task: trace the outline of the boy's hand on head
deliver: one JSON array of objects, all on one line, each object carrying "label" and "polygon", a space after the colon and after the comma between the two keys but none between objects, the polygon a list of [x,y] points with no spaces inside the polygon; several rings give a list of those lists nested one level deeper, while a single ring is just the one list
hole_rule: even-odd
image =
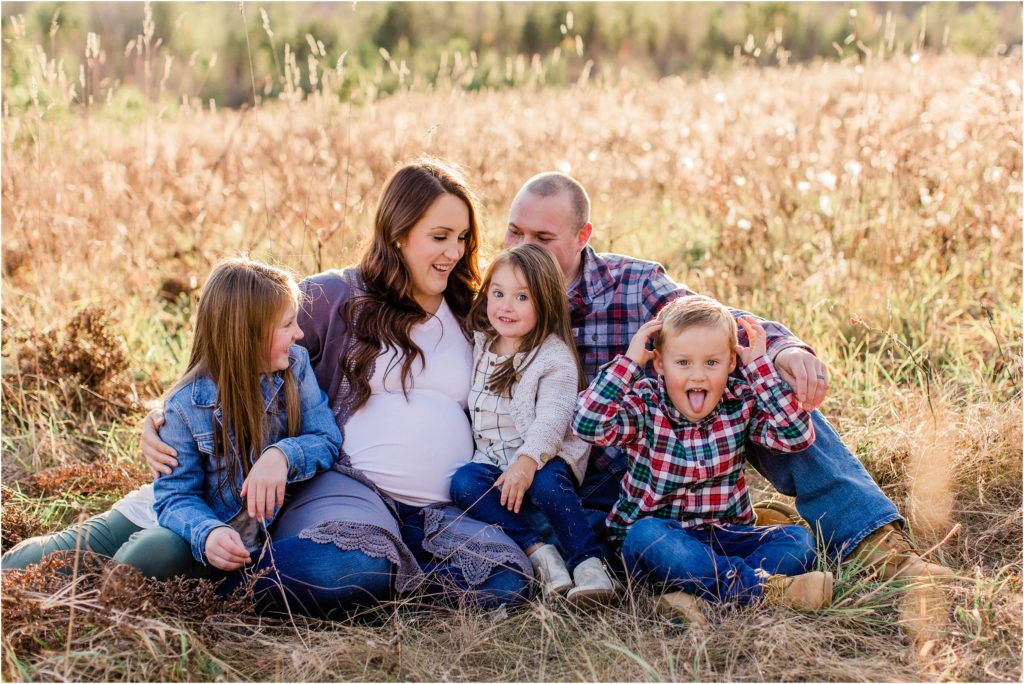
[{"label": "boy's hand on head", "polygon": [[148,466],[156,479],[162,474],[169,475],[178,464],[176,457],[177,453],[175,449],[164,442],[160,439],[159,432],[165,421],[162,410],[152,410],[144,419],[140,444],[142,452]]},{"label": "boy's hand on head", "polygon": [[501,487],[501,494],[500,503],[513,513],[519,513],[525,494],[532,484],[536,472],[539,467],[536,461],[526,456],[520,456],[515,462],[508,467],[496,481],[495,486]]},{"label": "boy's hand on head", "polygon": [[250,555],[241,540],[239,533],[231,527],[216,527],[208,536],[204,550],[208,562],[216,568],[226,571],[232,571],[240,568],[251,561]]},{"label": "boy's hand on head", "polygon": [[648,349],[648,346],[654,346],[650,344],[652,335],[661,331],[663,322],[657,319],[652,319],[641,326],[631,340],[625,355],[643,368],[653,357],[653,349]]},{"label": "boy's hand on head", "polygon": [[767,335],[763,326],[757,321],[751,318],[743,316],[737,319],[739,323],[745,331],[748,339],[748,347],[739,346],[737,350],[741,365],[746,365],[758,358],[765,355],[767,351]]},{"label": "boy's hand on head", "polygon": [[259,517],[269,522],[272,518],[276,508],[280,508],[284,502],[285,487],[287,483],[288,461],[283,451],[276,447],[269,447],[260,456],[252,467],[242,486],[240,494],[246,500],[248,512],[251,518]]}]

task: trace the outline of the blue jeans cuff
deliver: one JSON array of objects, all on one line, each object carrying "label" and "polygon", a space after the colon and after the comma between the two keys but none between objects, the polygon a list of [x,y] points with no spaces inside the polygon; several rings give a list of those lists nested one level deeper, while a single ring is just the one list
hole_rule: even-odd
[{"label": "blue jeans cuff", "polygon": [[859,533],[850,539],[847,544],[834,550],[839,559],[844,559],[868,536],[885,525],[892,522],[898,522],[905,528],[905,520],[897,511],[881,517],[871,523]]}]

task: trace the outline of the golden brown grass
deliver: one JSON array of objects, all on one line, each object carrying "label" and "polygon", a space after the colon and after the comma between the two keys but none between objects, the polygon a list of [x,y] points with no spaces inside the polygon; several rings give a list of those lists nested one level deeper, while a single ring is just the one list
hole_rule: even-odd
[{"label": "golden brown grass", "polygon": [[[3,479],[3,539],[58,528],[82,512],[97,512],[145,473],[134,467],[141,402],[156,397],[182,367],[188,342],[189,297],[217,258],[244,250],[305,272],[351,263],[366,232],[381,184],[397,162],[422,153],[439,154],[464,165],[484,200],[488,255],[499,246],[508,203],[522,180],[543,169],[566,169],[586,184],[594,201],[595,247],[661,260],[680,283],[784,323],[815,347],[831,369],[831,392],[824,410],[879,483],[916,525],[923,546],[939,543],[956,523],[960,529],[935,554],[959,573],[936,635],[921,640],[906,620],[908,586],[867,580],[840,566],[835,608],[820,615],[717,609],[707,634],[655,618],[649,593],[633,588],[622,606],[584,615],[539,600],[511,614],[390,604],[350,622],[263,619],[232,606],[177,609],[202,589],[117,580],[141,596],[177,596],[171,601],[110,601],[111,569],[93,569],[74,579],[40,572],[4,577],[4,678],[12,680],[680,680],[1019,680],[1021,676],[1021,128],[1020,61],[946,57],[749,70],[706,80],[598,83],[561,91],[531,88],[471,94],[458,89],[412,90],[362,106],[300,97],[243,111],[149,110],[133,125],[98,107],[87,118],[32,111],[3,121]],[[74,373],[75,359],[106,374]]]}]

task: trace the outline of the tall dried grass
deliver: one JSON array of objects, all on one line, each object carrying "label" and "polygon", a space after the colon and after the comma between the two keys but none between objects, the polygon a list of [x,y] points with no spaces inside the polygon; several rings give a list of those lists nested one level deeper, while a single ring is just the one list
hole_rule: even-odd
[{"label": "tall dried grass", "polygon": [[[826,412],[887,493],[909,514],[925,547],[935,544],[958,522],[961,530],[935,553],[959,573],[937,639],[918,639],[905,610],[912,586],[867,581],[840,567],[835,609],[816,615],[719,609],[707,634],[655,619],[649,593],[633,588],[622,606],[582,616],[540,600],[509,615],[395,602],[350,622],[283,621],[212,606],[191,613],[160,602],[101,601],[110,569],[93,569],[72,581],[39,571],[3,577],[5,679],[501,680],[764,680],[1021,679],[1021,92],[1019,59],[939,58],[749,70],[703,80],[591,82],[565,91],[532,87],[476,94],[445,86],[352,104],[299,94],[243,111],[148,110],[133,124],[97,105],[86,118],[36,110],[3,118],[4,455],[4,537],[54,529],[78,509],[97,510],[143,474],[133,470],[122,483],[113,474],[136,454],[140,400],[155,397],[183,366],[192,292],[217,258],[240,250],[275,259],[305,273],[353,262],[384,179],[399,161],[425,152],[445,156],[465,166],[483,198],[488,254],[498,248],[508,203],[520,183],[538,170],[561,169],[578,177],[593,195],[596,247],[661,260],[678,280],[726,302],[785,322],[816,349],[832,371]],[[41,360],[78,358],[74,349],[48,358],[38,335],[60,330],[89,304],[103,306],[112,336],[122,338],[126,363],[108,376],[132,392],[117,405],[70,402],[72,393],[91,388],[83,375],[39,371]],[[108,485],[71,491],[70,477],[91,473]],[[173,591],[138,582],[132,592]],[[67,496],[39,483],[68,483]]]}]

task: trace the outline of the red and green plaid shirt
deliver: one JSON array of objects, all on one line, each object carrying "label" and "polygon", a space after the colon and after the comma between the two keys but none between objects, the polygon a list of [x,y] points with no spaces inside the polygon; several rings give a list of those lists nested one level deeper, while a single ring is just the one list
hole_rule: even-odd
[{"label": "red and green plaid shirt", "polygon": [[609,540],[620,545],[633,521],[646,517],[670,518],[690,527],[713,523],[751,524],[754,518],[743,472],[745,445],[748,440],[778,452],[797,452],[810,446],[815,439],[810,414],[801,408],[789,386],[780,378],[769,358],[763,355],[740,369],[743,380],[730,377],[717,408],[698,422],[689,421],[671,404],[662,381],[645,377],[642,367],[622,354],[600,371],[597,377],[580,396],[572,424],[573,431],[584,440],[600,446],[622,447],[628,455],[628,468],[620,489],[620,497],[606,520]]},{"label": "red and green plaid shirt", "polygon": [[[582,252],[581,273],[567,290],[571,322],[576,346],[580,354],[587,382],[593,382],[600,368],[616,356],[625,352],[632,337],[642,324],[655,317],[662,307],[675,299],[695,294],[671,279],[660,264],[617,254],[597,253],[588,245]],[[780,323],[759,319],[766,330],[768,356],[773,359],[784,349],[794,346],[813,351]],[[614,459],[602,449],[593,449],[591,457],[593,466],[604,471]],[[739,340],[742,345],[747,345],[745,330],[739,328]],[[734,316],[750,315],[743,311],[730,309]]]}]

